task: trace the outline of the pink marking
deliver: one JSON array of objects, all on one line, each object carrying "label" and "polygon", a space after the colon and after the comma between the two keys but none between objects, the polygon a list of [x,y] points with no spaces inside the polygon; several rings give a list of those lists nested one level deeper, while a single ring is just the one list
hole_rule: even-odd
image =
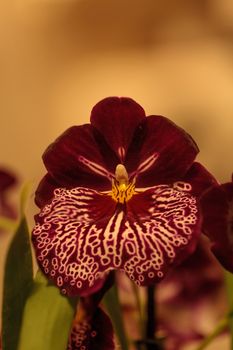
[{"label": "pink marking", "polygon": [[131,178],[148,170],[155,162],[159,156],[159,154],[158,153],[154,153],[141,163],[140,164],[135,172],[131,173],[130,176]]},{"label": "pink marking", "polygon": [[124,160],[125,156],[125,150],[123,146],[120,146],[118,149],[118,154],[122,162]]},{"label": "pink marking", "polygon": [[89,160],[86,158],[82,156],[79,156],[78,160],[83,164],[85,165],[94,172],[102,176],[106,177],[111,180],[114,176],[114,175],[115,174],[111,173],[102,166],[94,162]]},{"label": "pink marking", "polygon": [[144,172],[150,168],[155,162],[158,157],[158,155],[159,154],[155,153],[153,154],[140,164],[137,170],[138,173],[140,173]]}]

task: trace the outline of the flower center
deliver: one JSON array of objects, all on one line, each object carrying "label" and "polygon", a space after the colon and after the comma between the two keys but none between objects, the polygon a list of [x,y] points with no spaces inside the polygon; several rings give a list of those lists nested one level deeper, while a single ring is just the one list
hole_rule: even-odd
[{"label": "flower center", "polygon": [[111,193],[112,197],[115,201],[123,204],[124,203],[131,199],[135,192],[135,180],[129,183],[128,174],[123,164],[119,164],[116,166],[115,175],[115,179],[112,180],[112,189]]}]

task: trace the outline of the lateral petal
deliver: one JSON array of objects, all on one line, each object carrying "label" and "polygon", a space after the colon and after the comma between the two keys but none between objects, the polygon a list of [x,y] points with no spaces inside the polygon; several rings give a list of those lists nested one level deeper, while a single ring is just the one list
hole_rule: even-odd
[{"label": "lateral petal", "polygon": [[[100,135],[97,136],[98,142],[96,140],[97,131],[90,124],[79,126],[74,126],[68,129],[49,146],[43,155],[43,160],[50,176],[62,187],[75,187],[80,186],[102,190],[109,190],[111,187],[111,179],[114,173],[117,163],[117,159],[113,152],[107,147],[105,147],[103,138],[102,139]],[[105,152],[100,152],[100,147],[105,148]]]},{"label": "lateral petal", "polygon": [[[199,150],[192,138],[185,131],[163,116],[149,116],[140,124],[140,128],[137,129],[126,159],[125,165],[128,171],[131,176],[137,176],[137,187],[146,187],[166,183],[171,183],[183,177],[191,166]],[[135,150],[137,148],[137,167],[135,170]]]}]

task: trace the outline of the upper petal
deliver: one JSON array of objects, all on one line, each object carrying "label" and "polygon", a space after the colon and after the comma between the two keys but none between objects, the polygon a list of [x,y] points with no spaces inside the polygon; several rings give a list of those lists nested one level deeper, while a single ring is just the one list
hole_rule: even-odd
[{"label": "upper petal", "polygon": [[104,99],[95,105],[92,110],[91,117],[91,123],[95,128],[99,130],[104,137],[108,144],[115,152],[119,158],[120,161],[123,162],[129,146],[131,142],[135,130],[139,123],[145,119],[145,113],[142,107],[133,100],[129,98],[123,97],[110,97]]},{"label": "upper petal", "polygon": [[[199,150],[192,138],[185,131],[163,116],[149,116],[144,120],[136,131],[135,136],[130,147],[125,164],[128,171],[130,173],[137,176],[137,187],[145,187],[152,186],[156,184],[167,183],[171,183],[183,177],[192,164]],[[137,167],[135,170],[135,162]]]},{"label": "upper petal", "polygon": [[[96,136],[97,132],[91,125],[87,124],[82,126],[74,126],[70,128],[51,144],[43,154],[43,159],[46,167],[49,173],[56,182],[61,186],[70,187],[85,186],[91,188],[103,190],[111,188],[110,183],[112,172],[114,173],[117,160],[112,151],[103,145],[104,141],[99,140],[99,135],[97,143]],[[100,147],[104,148],[104,152],[100,152]]]}]

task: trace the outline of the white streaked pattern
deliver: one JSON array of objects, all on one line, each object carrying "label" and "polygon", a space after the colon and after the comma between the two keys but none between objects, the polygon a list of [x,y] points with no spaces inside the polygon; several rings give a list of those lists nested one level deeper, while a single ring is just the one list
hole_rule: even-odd
[{"label": "white streaked pattern", "polygon": [[159,156],[159,154],[158,153],[154,153],[151,155],[142,162],[139,165],[136,171],[132,172],[130,175],[131,178],[136,176],[150,169],[154,163],[155,163]]},{"label": "white streaked pattern", "polygon": [[97,163],[96,163],[92,161],[83,156],[79,156],[78,160],[83,164],[93,171],[95,173],[102,176],[107,177],[111,182],[111,180],[114,176],[114,174],[108,171],[102,166]]},{"label": "white streaked pattern", "polygon": [[87,290],[106,272],[116,268],[125,272],[137,285],[146,285],[163,277],[168,265],[175,260],[178,251],[186,246],[192,237],[198,223],[198,212],[196,200],[190,193],[191,185],[179,181],[174,186],[162,185],[153,187],[138,196],[145,195],[147,208],[143,212],[136,212],[131,208],[133,201],[138,199],[136,194],[131,201],[127,202],[126,207],[116,204],[114,208],[109,210],[108,216],[98,220],[94,215],[96,211],[95,205],[97,199],[103,204],[107,195],[96,191],[83,188],[76,188],[71,190],[57,189],[53,201],[42,210],[38,217],[38,222],[33,231],[33,242],[35,246],[37,257],[45,273],[49,275],[65,294],[71,287],[80,291]]},{"label": "white streaked pattern", "polygon": [[119,146],[121,147],[118,147],[118,152],[117,150],[120,160],[123,162],[124,161],[126,152],[125,153],[125,148],[123,146]]}]

